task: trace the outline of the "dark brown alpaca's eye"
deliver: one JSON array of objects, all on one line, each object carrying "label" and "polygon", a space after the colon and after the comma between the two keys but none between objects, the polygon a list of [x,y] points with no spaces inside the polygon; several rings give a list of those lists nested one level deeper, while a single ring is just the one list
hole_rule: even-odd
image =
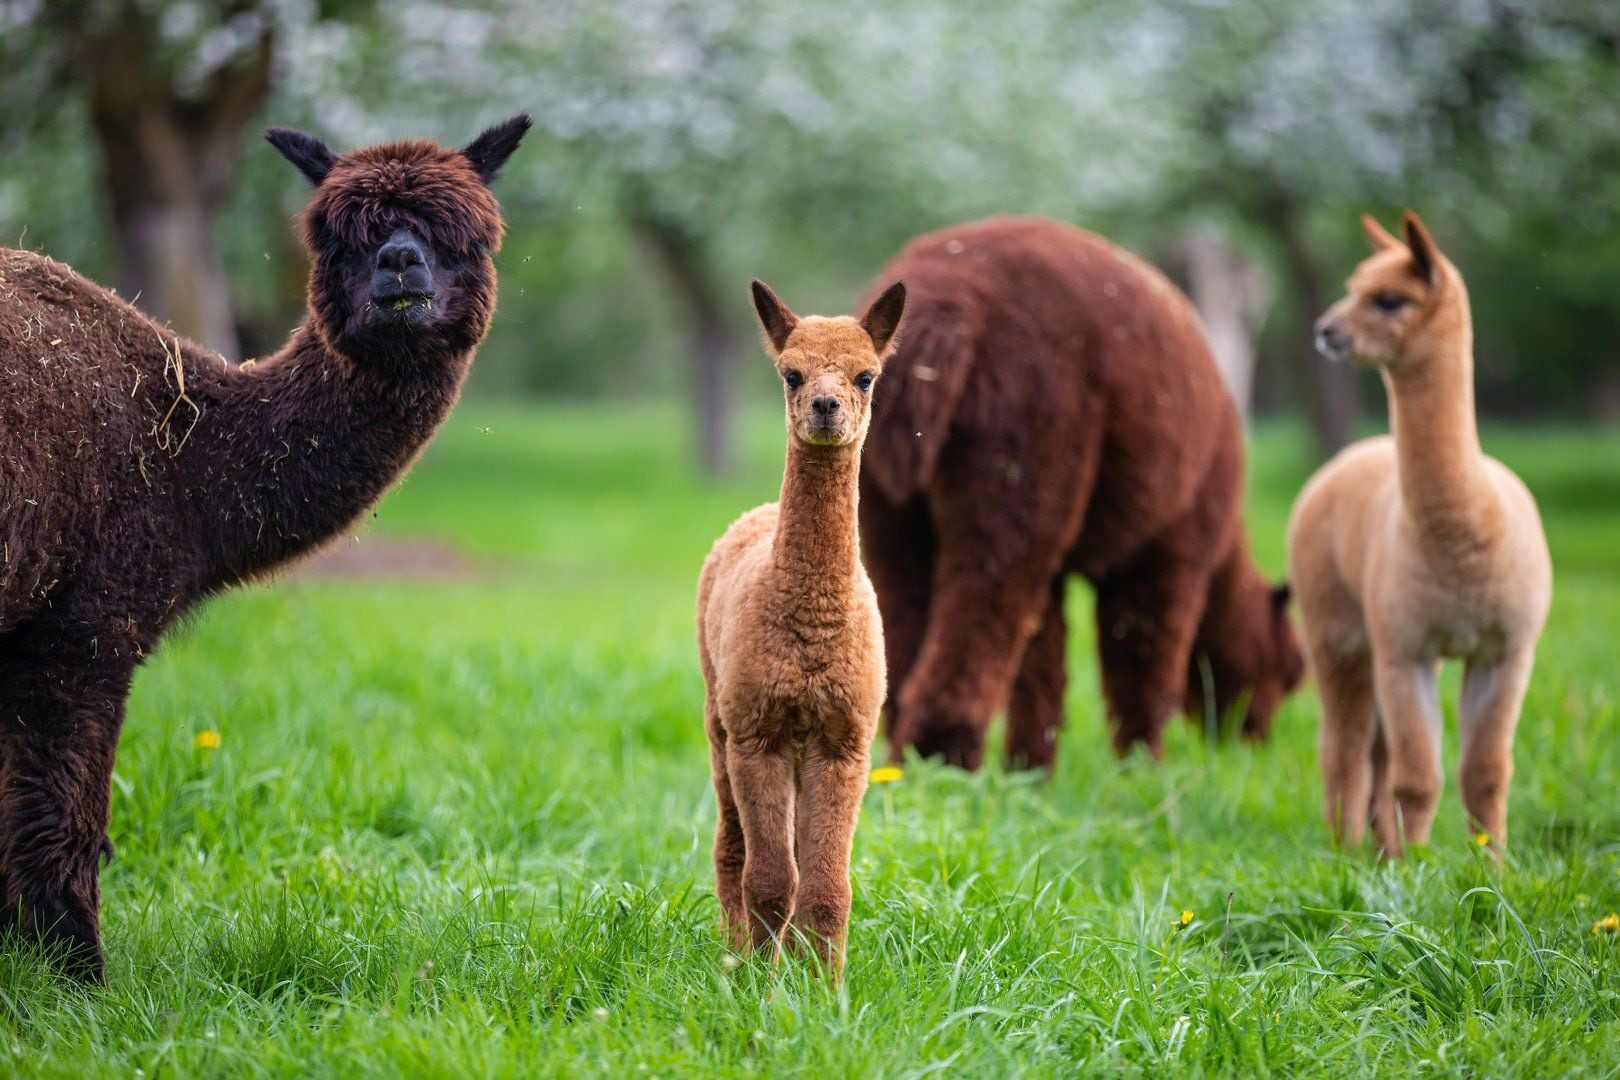
[{"label": "dark brown alpaca's eye", "polygon": [[1384,292],[1374,295],[1373,300],[1374,306],[1386,314],[1392,314],[1399,311],[1409,302],[1407,298],[1399,293]]},{"label": "dark brown alpaca's eye", "polygon": [[784,382],[790,391],[798,389],[802,382],[802,377],[800,373],[794,370],[789,370],[783,373]]},{"label": "dark brown alpaca's eye", "polygon": [[856,377],[855,384],[861,391],[868,391],[874,383],[874,375],[869,372],[863,372]]}]

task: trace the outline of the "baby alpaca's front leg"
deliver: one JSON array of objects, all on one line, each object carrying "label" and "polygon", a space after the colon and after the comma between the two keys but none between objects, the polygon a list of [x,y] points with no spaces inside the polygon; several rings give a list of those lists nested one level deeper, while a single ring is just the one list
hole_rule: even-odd
[{"label": "baby alpaca's front leg", "polygon": [[858,752],[839,754],[815,745],[807,748],[801,772],[797,826],[800,890],[794,922],[819,957],[835,970],[841,967],[851,904],[850,866],[853,837],[870,769],[870,751],[864,744]]},{"label": "baby alpaca's front leg", "polygon": [[744,836],[745,858],[742,874],[742,900],[748,916],[751,943],[756,949],[780,943],[793,910],[798,881],[793,848],[794,789],[792,760],[782,752],[754,750],[734,739],[727,748],[727,769]]}]

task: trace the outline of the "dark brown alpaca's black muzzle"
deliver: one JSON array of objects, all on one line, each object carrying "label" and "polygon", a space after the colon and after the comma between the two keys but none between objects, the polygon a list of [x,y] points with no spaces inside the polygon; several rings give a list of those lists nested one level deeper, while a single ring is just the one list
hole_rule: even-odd
[{"label": "dark brown alpaca's black muzzle", "polygon": [[405,327],[421,325],[432,313],[436,296],[432,250],[407,229],[397,229],[376,252],[371,279],[370,315],[372,323]]}]

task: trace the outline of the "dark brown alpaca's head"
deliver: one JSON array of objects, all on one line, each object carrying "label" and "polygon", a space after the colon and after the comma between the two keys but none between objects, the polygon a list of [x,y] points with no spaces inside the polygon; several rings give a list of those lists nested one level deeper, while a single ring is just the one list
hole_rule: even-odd
[{"label": "dark brown alpaca's head", "polygon": [[1278,709],[1304,678],[1304,656],[1288,610],[1291,594],[1289,584],[1270,586],[1257,574],[1244,576],[1226,597],[1212,595],[1200,646],[1190,658],[1185,705],[1186,714],[1197,722],[1212,712],[1218,723],[1224,724],[1238,705],[1244,706],[1239,728],[1246,739],[1266,740]]},{"label": "dark brown alpaca's head", "polygon": [[851,317],[796,316],[766,284],[756,279],[752,283],[753,299],[767,345],[783,381],[789,431],[797,442],[806,446],[845,447],[857,445],[864,439],[870,420],[871,391],[887,357],[892,354],[905,303],[905,285],[897,281],[881,294],[859,320]]},{"label": "dark brown alpaca's head", "polygon": [[308,292],[310,325],[326,346],[360,364],[437,361],[468,353],[485,335],[496,303],[496,281],[492,255],[499,247],[504,229],[499,207],[489,185],[531,125],[525,114],[488,129],[461,151],[419,141],[379,145],[337,155],[318,138],[286,128],[270,128],[265,137],[317,186],[302,218],[303,238],[313,262]]}]

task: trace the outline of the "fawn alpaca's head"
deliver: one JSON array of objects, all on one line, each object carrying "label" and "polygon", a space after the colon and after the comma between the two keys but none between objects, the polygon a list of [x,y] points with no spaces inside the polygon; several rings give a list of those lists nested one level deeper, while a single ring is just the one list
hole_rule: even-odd
[{"label": "fawn alpaca's head", "polygon": [[1326,357],[1396,371],[1416,362],[1468,332],[1467,293],[1461,276],[1441,252],[1418,217],[1409,210],[1403,216],[1404,240],[1395,238],[1367,214],[1360,221],[1374,251],[1349,277],[1346,295],[1321,316],[1316,325],[1316,346]]},{"label": "fawn alpaca's head", "polygon": [[310,324],[326,345],[357,363],[435,360],[467,353],[482,339],[492,316],[496,294],[493,255],[504,233],[500,210],[489,185],[530,126],[529,116],[522,114],[486,130],[462,150],[448,149],[423,141],[391,143],[337,154],[318,138],[283,127],[267,130],[266,138],[317,187],[302,216],[303,238],[313,262],[308,292]]},{"label": "fawn alpaca's head", "polygon": [[784,386],[789,431],[796,442],[810,446],[843,447],[858,445],[865,435],[870,421],[871,391],[886,358],[893,352],[905,302],[905,285],[898,281],[883,292],[860,319],[849,317],[796,316],[767,285],[757,279],[752,282],[753,297],[768,351],[773,355]]}]

